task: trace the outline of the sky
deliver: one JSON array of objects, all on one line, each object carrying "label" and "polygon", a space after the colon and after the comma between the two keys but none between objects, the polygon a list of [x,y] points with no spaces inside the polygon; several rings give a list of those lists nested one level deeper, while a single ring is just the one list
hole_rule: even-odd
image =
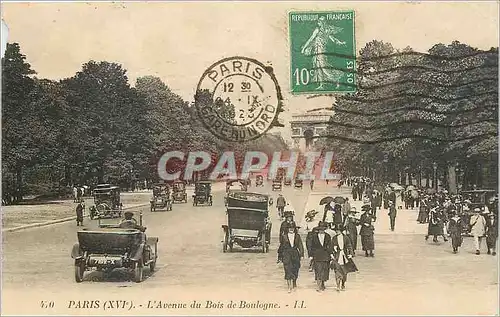
[{"label": "sky", "polygon": [[[130,81],[133,86],[137,77],[148,75],[158,76],[175,92],[188,101],[192,101],[196,86],[204,70],[220,59],[232,56],[247,56],[272,65],[285,97],[286,112],[282,115],[286,122],[293,113],[299,113],[309,109],[328,106],[333,102],[331,97],[308,99],[304,96],[292,96],[289,92],[289,50],[288,11],[330,11],[355,10],[355,34],[358,51],[368,42],[374,39],[390,42],[397,48],[411,46],[414,50],[424,52],[437,43],[448,44],[455,40],[482,49],[498,47],[499,2],[433,2],[427,1],[387,2],[286,2],[275,2],[155,2],[103,3],[2,3],[2,16],[9,28],[9,42],[18,42],[38,77],[56,80],[72,76],[89,60],[118,62],[127,70]],[[283,135],[288,135],[287,129],[280,129]]]}]

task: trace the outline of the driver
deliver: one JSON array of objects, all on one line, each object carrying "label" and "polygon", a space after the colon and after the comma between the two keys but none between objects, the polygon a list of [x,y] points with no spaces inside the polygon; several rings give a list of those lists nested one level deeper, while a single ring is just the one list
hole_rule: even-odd
[{"label": "driver", "polygon": [[129,211],[126,211],[124,215],[125,219],[120,222],[119,226],[120,228],[127,229],[133,229],[140,230],[141,232],[141,242],[146,242],[146,236],[144,232],[146,229],[146,227],[144,227],[138,224],[137,223],[136,219],[133,218],[133,213]]}]

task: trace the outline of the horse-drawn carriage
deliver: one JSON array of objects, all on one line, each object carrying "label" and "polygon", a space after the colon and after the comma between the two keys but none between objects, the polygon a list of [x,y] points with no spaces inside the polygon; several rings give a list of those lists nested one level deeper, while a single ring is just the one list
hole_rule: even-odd
[{"label": "horse-drawn carriage", "polygon": [[213,202],[213,198],[211,192],[212,183],[209,181],[200,181],[195,184],[195,191],[192,197],[193,197],[193,206],[197,206],[201,204],[205,204],[211,206],[212,206]]},{"label": "horse-drawn carriage", "polygon": [[120,200],[120,188],[117,186],[113,186],[109,184],[99,184],[93,191],[94,205],[90,209],[90,219],[103,218],[119,218],[122,214],[122,210],[123,206]]},{"label": "horse-drawn carriage", "polygon": [[227,225],[222,225],[224,236],[222,242],[222,252],[232,251],[235,243],[243,248],[260,247],[263,253],[268,252],[271,238],[271,232],[272,224],[269,217],[269,196],[261,194],[245,192],[235,192],[228,195],[227,208],[226,212],[228,219]]},{"label": "horse-drawn carriage", "polygon": [[160,209],[169,211],[172,210],[172,202],[170,188],[167,184],[155,184],[153,188],[153,196],[150,202],[151,207],[151,211],[153,212],[160,208]]},{"label": "horse-drawn carriage", "polygon": [[187,203],[187,199],[186,184],[184,181],[178,180],[172,184],[172,202],[182,202]]},{"label": "horse-drawn carriage", "polygon": [[[77,232],[78,243],[73,246],[71,257],[75,260],[74,265],[75,281],[78,283],[83,282],[85,271],[103,271],[108,274],[115,269],[120,268],[126,268],[134,271],[134,282],[142,282],[143,278],[143,270],[147,265],[152,273],[155,269],[156,263],[158,256],[157,249],[158,237],[147,237],[143,232],[147,229],[140,224],[133,229],[128,226],[122,226],[123,223],[105,223],[99,218],[99,229],[83,229]],[[142,224],[142,214],[140,222]]]}]

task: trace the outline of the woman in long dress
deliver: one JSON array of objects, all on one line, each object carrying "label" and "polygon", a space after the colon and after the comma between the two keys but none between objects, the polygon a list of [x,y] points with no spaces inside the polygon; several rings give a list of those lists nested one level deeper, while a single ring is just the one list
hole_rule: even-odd
[{"label": "woman in long dress", "polygon": [[459,247],[461,247],[463,239],[462,236],[463,227],[464,225],[461,218],[459,216],[457,211],[455,210],[452,217],[450,219],[448,223],[448,233],[450,234],[453,252],[455,255],[458,251]]},{"label": "woman in long dress", "polygon": [[360,218],[359,222],[361,227],[359,233],[361,237],[362,248],[365,253],[365,257],[371,256],[369,257],[374,257],[373,251],[374,249],[374,227],[372,223],[373,217],[371,213],[371,209],[369,205],[362,206],[363,213]]},{"label": "woman in long dress", "polygon": [[327,45],[329,40],[338,45],[345,45],[345,42],[341,41],[333,36],[342,31],[342,28],[327,24],[324,16],[319,18],[318,25],[315,29],[310,37],[301,49],[301,53],[308,56],[312,56],[312,61],[314,73],[312,81],[320,84],[316,89],[323,89],[325,83],[336,83],[337,89],[340,85],[340,80],[344,73],[340,70],[333,68],[328,61],[327,54]]},{"label": "woman in long dress", "polygon": [[296,228],[294,224],[288,226],[288,231],[280,236],[280,245],[278,249],[278,262],[283,262],[285,280],[287,281],[288,291],[289,293],[297,287],[297,281],[301,264],[301,258],[304,257],[304,250],[302,241],[300,235],[296,232]]}]

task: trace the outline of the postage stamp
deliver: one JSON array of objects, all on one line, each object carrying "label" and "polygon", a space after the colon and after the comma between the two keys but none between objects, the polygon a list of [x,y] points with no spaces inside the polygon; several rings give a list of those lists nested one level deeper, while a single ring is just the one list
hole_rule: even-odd
[{"label": "postage stamp", "polygon": [[333,92],[356,92],[355,59],[356,54],[355,47],[355,11],[319,11],[317,12],[289,12],[290,56],[290,83],[292,93],[296,94],[307,93],[311,94]]},{"label": "postage stamp", "polygon": [[205,127],[217,137],[223,140],[235,142],[244,142],[258,138],[271,128],[278,118],[282,98],[279,85],[271,67],[265,65],[255,59],[244,57],[229,57],[215,63],[204,72],[197,86],[197,95],[195,99],[195,104],[199,118]]},{"label": "postage stamp", "polygon": [[498,316],[499,301],[498,230],[498,123],[499,1],[146,1],[34,2],[1,0],[1,133],[1,316]]}]

